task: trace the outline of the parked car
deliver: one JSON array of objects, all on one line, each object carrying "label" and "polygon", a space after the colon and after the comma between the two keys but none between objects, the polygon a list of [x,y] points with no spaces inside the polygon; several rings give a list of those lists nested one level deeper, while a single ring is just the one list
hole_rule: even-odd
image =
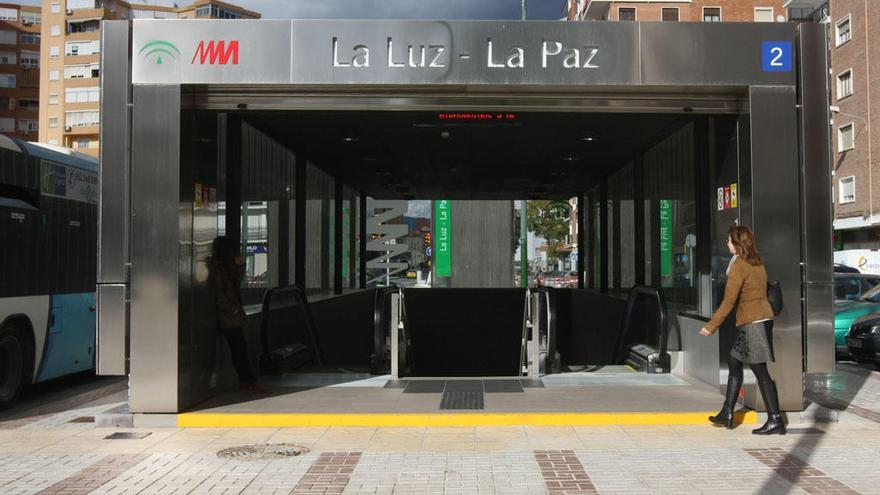
[{"label": "parked car", "polygon": [[838,263],[834,263],[834,274],[841,273],[862,273],[858,269],[853,267]]},{"label": "parked car", "polygon": [[577,286],[578,279],[576,271],[555,271],[539,275],[539,285],[558,288],[575,287]]},{"label": "parked car", "polygon": [[835,289],[834,296],[835,300],[857,300],[865,293],[872,289],[880,283],[880,276],[876,275],[868,275],[849,273],[837,273],[834,275]]},{"label": "parked car", "polygon": [[873,363],[877,369],[880,369],[880,313],[872,313],[856,320],[851,327],[846,337],[846,342],[850,358],[857,362],[862,362]]},{"label": "parked car", "polygon": [[864,316],[872,313],[880,311],[880,284],[869,290],[856,299],[836,299],[835,304],[834,326],[835,342],[835,348],[838,356],[843,357],[847,356],[849,352],[847,345],[847,335],[855,321]]}]

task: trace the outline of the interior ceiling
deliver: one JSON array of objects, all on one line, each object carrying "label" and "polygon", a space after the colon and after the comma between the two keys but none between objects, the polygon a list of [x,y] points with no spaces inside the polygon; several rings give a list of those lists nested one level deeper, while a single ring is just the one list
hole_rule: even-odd
[{"label": "interior ceiling", "polygon": [[245,113],[246,120],[292,150],[356,189],[378,198],[433,199],[514,199],[569,198],[592,187],[598,178],[628,162],[636,150],[643,149],[683,123],[687,116],[664,114],[525,113],[498,114],[469,111],[450,118],[450,112],[399,112],[385,111],[345,112],[341,111],[299,112]]}]

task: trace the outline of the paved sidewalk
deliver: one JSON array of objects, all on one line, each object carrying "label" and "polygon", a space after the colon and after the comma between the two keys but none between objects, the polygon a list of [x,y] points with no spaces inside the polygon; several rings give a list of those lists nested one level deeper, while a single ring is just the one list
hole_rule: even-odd
[{"label": "paved sidewalk", "polygon": [[[311,494],[315,493],[374,494],[683,494],[755,493],[782,494],[880,494],[880,421],[870,415],[852,414],[852,406],[876,415],[880,407],[875,401],[880,378],[876,372],[846,365],[836,374],[810,380],[809,389],[813,400],[835,403],[846,410],[835,423],[792,422],[787,436],[756,437],[748,425],[729,431],[707,425],[657,426],[387,428],[361,427],[248,428],[244,429],[198,428],[109,429],[78,421],[79,417],[94,415],[115,404],[87,405],[0,431],[0,494]],[[266,443],[296,444],[308,450],[300,456],[270,460],[225,459],[216,455],[223,448]],[[113,440],[104,438],[115,432],[150,433],[145,438]]]}]

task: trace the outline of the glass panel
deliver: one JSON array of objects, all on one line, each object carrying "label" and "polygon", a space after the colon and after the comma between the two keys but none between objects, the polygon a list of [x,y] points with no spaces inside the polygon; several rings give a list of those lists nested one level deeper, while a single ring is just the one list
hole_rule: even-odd
[{"label": "glass panel", "polygon": [[335,186],[333,177],[309,162],[306,168],[306,181],[307,185],[306,200],[306,289],[328,291],[332,289],[334,248],[333,240],[334,236],[333,222],[335,213],[334,208],[334,194]]},{"label": "glass panel", "polygon": [[646,240],[652,261],[649,273],[654,276],[647,280],[659,280],[671,307],[691,311],[697,309],[697,282],[695,256],[697,242],[694,163],[693,158],[693,124],[688,124],[645,153],[645,175],[646,221]]},{"label": "glass panel", "polygon": [[[727,232],[740,215],[740,203],[741,189],[738,183],[739,172],[738,167],[739,146],[737,142],[737,123],[735,119],[716,119],[715,130],[715,141],[716,145],[715,168],[713,172],[715,192],[712,199],[714,215],[711,245],[712,301],[711,307],[713,312],[719,306],[722,299],[726,280],[727,268],[732,258],[726,246]],[[729,200],[725,206],[725,187],[729,188],[733,184],[737,184],[737,197],[736,206],[732,206]]]},{"label": "glass panel", "polygon": [[620,271],[620,289],[627,291],[635,285],[635,250],[634,189],[634,165],[630,163],[617,173],[618,179],[619,192],[618,197],[619,221]]}]

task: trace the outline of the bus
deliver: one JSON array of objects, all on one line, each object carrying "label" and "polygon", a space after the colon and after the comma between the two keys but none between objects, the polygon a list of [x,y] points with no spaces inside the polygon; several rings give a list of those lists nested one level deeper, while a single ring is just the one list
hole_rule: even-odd
[{"label": "bus", "polygon": [[55,146],[26,142],[0,135],[0,410],[12,407],[24,387],[67,375],[95,369],[96,310],[95,301],[97,233],[98,161],[90,156]]}]

